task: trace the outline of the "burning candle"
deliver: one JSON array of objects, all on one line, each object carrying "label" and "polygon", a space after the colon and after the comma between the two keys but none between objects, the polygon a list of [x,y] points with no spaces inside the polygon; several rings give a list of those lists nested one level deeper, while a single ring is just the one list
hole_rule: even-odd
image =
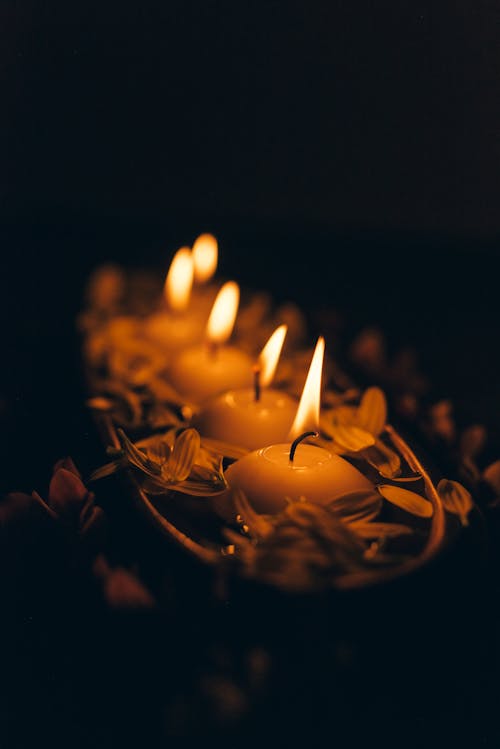
[{"label": "burning candle", "polygon": [[296,402],[286,393],[268,387],[272,382],[287,331],[287,325],[281,325],[273,333],[264,347],[254,368],[254,387],[227,391],[209,400],[195,420],[193,424],[203,436],[210,437],[253,450],[264,445],[285,440],[291,428],[296,409]]},{"label": "burning candle", "polygon": [[193,261],[191,251],[188,247],[182,247],[176,253],[171,263],[164,285],[164,304],[167,309],[162,309],[150,316],[145,323],[145,333],[148,338],[162,345],[166,352],[174,352],[191,345],[202,340],[205,318],[201,312],[190,308],[190,299],[194,273]]},{"label": "burning candle", "polygon": [[218,257],[218,244],[216,239],[213,235],[204,233],[198,236],[193,244],[192,250],[193,270],[193,285],[191,303],[192,308],[202,315],[205,323],[209,315],[218,291],[218,287],[215,283],[211,282],[217,269]]},{"label": "burning candle", "polygon": [[317,342],[294,422],[289,435],[290,442],[270,445],[250,453],[228,467],[225,476],[230,487],[242,490],[257,512],[268,514],[276,513],[283,509],[288,501],[298,501],[302,498],[323,505],[331,504],[339,497],[347,493],[373,490],[372,483],[347,461],[323,448],[302,442],[303,433],[309,437],[317,428],[319,421],[322,366],[324,353],[324,340],[321,336]]},{"label": "burning candle", "polygon": [[232,333],[239,303],[239,286],[231,281],[223,285],[218,294],[211,311],[206,328],[206,338],[205,345],[194,346],[181,351],[172,364],[169,371],[170,380],[179,393],[194,403],[201,403],[210,397],[232,388],[238,388],[251,385],[251,374],[252,362],[249,356],[238,348],[226,344]]}]

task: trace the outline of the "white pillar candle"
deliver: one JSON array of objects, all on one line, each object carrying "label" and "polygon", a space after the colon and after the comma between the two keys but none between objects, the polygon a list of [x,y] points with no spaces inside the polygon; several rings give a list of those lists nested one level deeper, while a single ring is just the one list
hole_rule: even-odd
[{"label": "white pillar candle", "polygon": [[241,489],[257,512],[271,514],[278,512],[286,506],[288,500],[297,501],[304,498],[311,502],[323,505],[329,504],[339,497],[347,493],[373,490],[373,484],[346,460],[320,447],[309,444],[301,444],[297,446],[293,461],[290,460],[290,442],[264,447],[245,456],[234,463],[226,470],[225,476],[230,487]]},{"label": "white pillar candle", "polygon": [[203,435],[253,450],[264,445],[285,440],[291,428],[295,415],[297,404],[287,393],[267,388],[274,376],[287,330],[286,325],[281,325],[275,330],[261,352],[254,370],[254,387],[250,388],[231,390],[210,399],[193,421],[193,426]]},{"label": "white pillar candle", "polygon": [[144,332],[147,338],[161,345],[166,353],[175,352],[199,342],[203,339],[206,316],[202,309],[190,305],[190,301],[194,270],[191,250],[185,246],[178,250],[173,259],[166,277],[164,288],[164,306],[145,321]]},{"label": "white pillar candle", "polygon": [[322,366],[324,353],[324,340],[321,336],[317,342],[293,425],[290,432],[290,443],[272,444],[257,450],[238,460],[227,469],[225,474],[229,487],[241,489],[257,512],[272,514],[281,511],[288,501],[297,501],[303,498],[311,502],[326,505],[345,493],[372,490],[374,485],[348,462],[324,449],[313,445],[299,443],[303,436],[311,435],[317,427],[319,420]]},{"label": "white pillar candle", "polygon": [[201,403],[210,397],[233,388],[252,386],[252,360],[245,352],[233,346],[226,345],[234,326],[239,300],[239,286],[233,282],[227,282],[221,289],[215,301],[207,324],[205,344],[185,349],[173,360],[169,369],[169,377],[176,390],[190,402]]}]

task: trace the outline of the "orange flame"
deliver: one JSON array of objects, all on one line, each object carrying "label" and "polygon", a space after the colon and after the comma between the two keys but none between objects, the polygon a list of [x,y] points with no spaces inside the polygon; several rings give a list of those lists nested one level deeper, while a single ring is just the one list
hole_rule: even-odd
[{"label": "orange flame", "polygon": [[276,329],[270,337],[259,355],[258,364],[260,371],[260,384],[264,387],[269,386],[273,379],[277,366],[287,331],[287,325],[283,324]]},{"label": "orange flame", "polygon": [[187,247],[182,247],[175,254],[166,277],[164,289],[164,294],[169,308],[178,312],[184,311],[188,307],[193,280],[193,262],[190,249]]},{"label": "orange flame", "polygon": [[216,238],[210,234],[201,234],[195,241],[192,249],[192,253],[194,268],[194,279],[196,283],[206,283],[214,274],[217,267],[218,257],[218,246]]},{"label": "orange flame", "polygon": [[208,340],[212,343],[218,345],[226,342],[232,333],[235,321],[239,303],[240,292],[238,284],[231,280],[223,285],[218,294],[213,305],[208,321],[206,331]]},{"label": "orange flame", "polygon": [[319,423],[321,389],[321,383],[323,360],[324,356],[325,342],[323,337],[319,337],[317,342],[297,411],[295,419],[289,434],[289,438],[293,440],[302,433],[310,429],[315,431],[318,427]]}]

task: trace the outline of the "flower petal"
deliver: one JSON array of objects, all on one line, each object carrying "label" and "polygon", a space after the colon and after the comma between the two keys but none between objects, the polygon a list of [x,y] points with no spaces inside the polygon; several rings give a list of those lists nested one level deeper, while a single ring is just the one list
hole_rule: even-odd
[{"label": "flower petal", "polygon": [[176,438],[170,458],[168,462],[168,471],[173,481],[185,481],[188,477],[192,469],[200,448],[201,439],[199,434],[193,427],[185,430]]},{"label": "flower petal", "polygon": [[54,474],[50,482],[48,495],[49,499],[48,504],[62,517],[73,514],[79,514],[80,510],[88,495],[88,491],[80,478],[70,471],[64,468],[59,468]]},{"label": "flower petal", "polygon": [[377,487],[384,498],[393,504],[406,511],[414,515],[421,517],[428,518],[433,515],[433,507],[432,503],[418,494],[397,486],[387,485],[381,485]]},{"label": "flower petal", "polygon": [[442,479],[437,486],[437,491],[443,503],[445,510],[459,516],[462,525],[468,525],[468,514],[474,507],[471,495],[465,487],[458,482],[446,479]]},{"label": "flower petal", "polygon": [[357,413],[357,425],[374,436],[378,436],[383,430],[385,426],[387,418],[387,405],[385,396],[382,390],[377,387],[370,387],[363,394]]}]

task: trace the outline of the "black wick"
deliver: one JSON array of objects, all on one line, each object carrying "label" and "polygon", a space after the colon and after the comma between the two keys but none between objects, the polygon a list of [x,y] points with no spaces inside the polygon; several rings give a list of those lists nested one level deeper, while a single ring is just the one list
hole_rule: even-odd
[{"label": "black wick", "polygon": [[255,365],[253,369],[254,379],[254,398],[255,402],[260,401],[261,393],[260,375],[261,371],[259,365]]},{"label": "black wick", "polygon": [[295,454],[297,447],[305,438],[310,437],[317,437],[318,433],[314,431],[307,431],[298,436],[292,443],[290,449],[289,458],[290,462],[293,462]]}]

